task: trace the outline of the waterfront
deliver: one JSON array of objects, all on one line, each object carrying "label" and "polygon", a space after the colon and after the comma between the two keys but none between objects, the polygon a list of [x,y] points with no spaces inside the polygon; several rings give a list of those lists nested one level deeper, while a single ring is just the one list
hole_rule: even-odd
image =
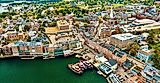
[{"label": "waterfront", "polygon": [[58,57],[58,58],[47,60],[37,59],[33,60],[29,60],[11,59],[1,59],[0,62],[0,83],[106,83],[106,80],[102,77],[95,72],[97,71],[87,71],[82,74],[82,76],[77,75],[71,71],[67,68],[67,64],[75,62],[79,60],[73,57],[68,58],[64,58]]}]

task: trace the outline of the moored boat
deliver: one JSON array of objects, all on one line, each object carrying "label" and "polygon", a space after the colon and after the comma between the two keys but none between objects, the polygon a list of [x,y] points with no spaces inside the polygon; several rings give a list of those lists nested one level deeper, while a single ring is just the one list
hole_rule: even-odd
[{"label": "moored boat", "polygon": [[82,74],[84,72],[77,66],[72,64],[68,64],[68,67],[74,72],[78,74]]}]

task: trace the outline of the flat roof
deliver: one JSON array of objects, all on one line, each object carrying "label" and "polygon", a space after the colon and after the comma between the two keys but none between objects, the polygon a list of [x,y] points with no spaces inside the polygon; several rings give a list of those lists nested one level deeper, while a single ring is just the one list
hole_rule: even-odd
[{"label": "flat roof", "polygon": [[130,33],[123,33],[125,34],[120,34],[112,35],[111,37],[115,38],[122,41],[129,40],[137,37],[137,36]]},{"label": "flat roof", "polygon": [[59,28],[55,27],[48,27],[50,28],[45,28],[45,32],[48,33],[55,33],[59,31]]},{"label": "flat roof", "polygon": [[136,19],[135,22],[142,23],[154,23],[155,21],[154,20],[146,19],[142,19],[140,20]]}]

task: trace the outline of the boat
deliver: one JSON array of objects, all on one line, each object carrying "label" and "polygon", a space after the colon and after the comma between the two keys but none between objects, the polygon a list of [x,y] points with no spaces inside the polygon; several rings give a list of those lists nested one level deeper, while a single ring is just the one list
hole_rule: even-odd
[{"label": "boat", "polygon": [[78,74],[82,74],[83,72],[79,67],[72,64],[68,64],[68,67],[74,72]]},{"label": "boat", "polygon": [[94,67],[92,65],[89,61],[81,60],[80,61],[74,64],[68,64],[68,67],[74,72],[78,74],[82,74],[84,70],[91,69]]}]

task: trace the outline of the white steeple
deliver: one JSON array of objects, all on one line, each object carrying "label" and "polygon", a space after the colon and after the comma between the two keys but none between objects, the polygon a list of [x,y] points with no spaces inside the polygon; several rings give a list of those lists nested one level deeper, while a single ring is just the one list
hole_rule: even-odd
[{"label": "white steeple", "polygon": [[113,12],[112,7],[111,5],[110,17],[111,18],[113,18]]}]

